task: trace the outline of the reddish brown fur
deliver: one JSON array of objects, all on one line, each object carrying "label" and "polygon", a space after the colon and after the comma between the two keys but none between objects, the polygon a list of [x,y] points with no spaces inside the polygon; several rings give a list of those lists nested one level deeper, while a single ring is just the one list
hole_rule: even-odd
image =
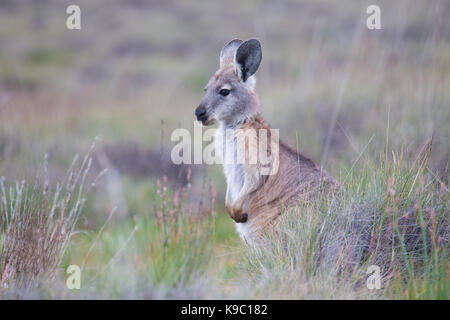
[{"label": "reddish brown fur", "polygon": [[[249,204],[247,209],[252,232],[256,232],[261,230],[276,219],[282,212],[282,208],[293,207],[297,207],[302,203],[309,200],[322,187],[329,190],[334,190],[337,185],[335,179],[329,175],[326,171],[318,166],[310,159],[306,157],[296,150],[280,141],[279,146],[279,167],[277,173],[270,175],[264,177],[263,182],[257,190],[248,195],[249,199]],[[270,135],[271,129],[258,113],[254,117],[244,122],[239,128],[244,130],[251,129],[266,129]],[[233,218],[243,214],[243,209],[227,204],[227,210]],[[246,165],[248,170],[255,170],[258,165]],[[268,152],[270,153],[271,149],[269,144]]]}]

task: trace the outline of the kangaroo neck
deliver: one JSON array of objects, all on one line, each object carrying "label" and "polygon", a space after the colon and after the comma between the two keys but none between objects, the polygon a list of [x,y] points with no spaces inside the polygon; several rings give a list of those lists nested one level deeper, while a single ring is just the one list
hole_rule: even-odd
[{"label": "kangaroo neck", "polygon": [[259,117],[259,113],[255,112],[255,113],[247,115],[243,115],[239,117],[229,120],[223,120],[219,121],[219,126],[224,129],[237,129],[245,123],[250,122],[248,121],[253,121]]}]

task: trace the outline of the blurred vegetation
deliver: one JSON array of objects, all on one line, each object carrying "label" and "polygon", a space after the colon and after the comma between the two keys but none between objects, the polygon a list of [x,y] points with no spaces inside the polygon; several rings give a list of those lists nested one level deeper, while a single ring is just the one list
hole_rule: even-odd
[{"label": "blurred vegetation", "polygon": [[[448,189],[450,101],[450,4],[446,1],[380,1],[382,29],[373,31],[365,28],[367,2],[335,0],[232,1],[228,4],[210,1],[185,2],[180,0],[130,1],[76,1],[82,12],[82,30],[68,30],[65,25],[67,1],[0,0],[0,177],[4,175],[6,187],[24,179],[33,182],[47,152],[50,182],[61,181],[75,154],[84,154],[98,135],[101,141],[94,152],[90,178],[107,168],[108,172],[89,193],[76,230],[62,260],[56,282],[41,285],[39,292],[22,293],[22,297],[181,298],[237,297],[322,298],[353,297],[448,298],[448,245],[429,252],[426,276],[408,271],[394,276],[391,286],[376,296],[329,278],[317,276],[316,290],[307,290],[317,269],[297,273],[286,270],[286,258],[276,245],[268,246],[269,260],[250,252],[238,239],[233,224],[223,209],[225,184],[220,166],[207,167],[198,165],[178,167],[169,164],[168,155],[173,144],[170,140],[172,129],[181,127],[193,130],[194,110],[202,97],[204,85],[217,67],[220,49],[231,39],[257,37],[263,45],[263,62],[257,74],[257,89],[261,102],[261,114],[275,128],[280,128],[281,138],[324,166],[349,189],[349,194],[364,201],[369,193],[389,203],[387,183],[393,176],[395,189],[400,186],[405,172],[391,172],[397,165],[396,155],[401,154],[404,170],[418,170],[414,162],[433,134],[433,146],[420,173],[428,183],[421,192],[417,217],[430,213],[425,208],[440,209],[448,224],[448,193],[440,198],[436,188]],[[190,243],[198,243],[187,248],[176,245],[164,253],[162,229],[155,218],[160,202],[157,181],[166,176],[169,195],[188,186],[186,176],[188,168],[192,175],[186,210],[209,202],[204,190],[216,190],[217,200],[206,216],[192,223],[181,219],[177,225]],[[69,292],[65,287],[65,266],[84,262],[85,268],[81,292]],[[414,192],[421,180],[408,177],[406,185]],[[314,257],[317,247],[312,243],[309,255],[293,255],[289,259]],[[281,273],[278,279],[266,279],[268,270]],[[387,214],[380,205],[373,214],[378,218]],[[247,262],[260,263],[258,268],[245,271]],[[414,200],[410,195],[398,190],[407,204]],[[356,269],[352,276],[367,277]],[[290,289],[280,285],[287,282],[295,284]],[[244,283],[253,294],[244,295]],[[343,203],[344,213],[351,202]]]}]

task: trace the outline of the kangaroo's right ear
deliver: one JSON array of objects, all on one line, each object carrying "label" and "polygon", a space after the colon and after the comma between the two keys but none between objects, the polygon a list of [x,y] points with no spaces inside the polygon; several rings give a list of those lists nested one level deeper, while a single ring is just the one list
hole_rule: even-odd
[{"label": "kangaroo's right ear", "polygon": [[242,40],[238,39],[233,39],[226,45],[225,45],[221,51],[220,56],[220,67],[222,67],[230,63],[234,63],[234,59],[235,57],[236,51],[238,48],[243,42]]},{"label": "kangaroo's right ear", "polygon": [[262,53],[261,46],[259,41],[255,39],[251,39],[246,41],[240,45],[236,52],[235,59],[235,63],[238,74],[244,82],[257,71],[258,68],[262,59]]}]

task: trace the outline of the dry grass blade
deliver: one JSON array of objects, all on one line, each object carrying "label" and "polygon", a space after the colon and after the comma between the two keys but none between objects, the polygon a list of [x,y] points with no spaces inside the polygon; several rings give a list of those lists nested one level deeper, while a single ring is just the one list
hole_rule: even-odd
[{"label": "dry grass blade", "polygon": [[94,143],[82,163],[77,167],[77,156],[67,173],[65,181],[57,184],[54,190],[50,190],[47,166],[47,156],[44,162],[44,175],[37,178],[33,185],[24,181],[20,184],[16,183],[15,187],[6,187],[4,176],[0,180],[0,276],[0,285],[2,289],[14,287],[21,288],[28,288],[49,280],[55,277],[63,255],[67,247],[86,200],[87,191],[91,188],[85,185],[91,162],[90,154],[95,144]]}]

